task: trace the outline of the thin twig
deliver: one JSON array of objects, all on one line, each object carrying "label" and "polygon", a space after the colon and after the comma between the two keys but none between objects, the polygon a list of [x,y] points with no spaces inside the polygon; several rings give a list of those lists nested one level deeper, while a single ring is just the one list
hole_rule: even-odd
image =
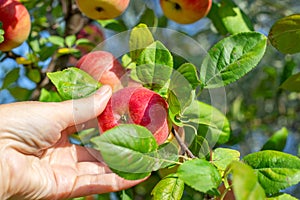
[{"label": "thin twig", "polygon": [[186,145],[182,140],[176,130],[173,128],[172,131],[173,134],[180,146],[183,152],[187,154],[188,156],[188,157],[192,158],[196,158],[196,155],[195,157],[191,151],[190,151]]},{"label": "thin twig", "polygon": [[[73,6],[76,5],[72,3],[72,0],[61,0],[61,5],[63,9],[63,11],[66,29],[64,35],[65,37],[69,35],[77,34],[85,25],[89,23],[90,20],[82,15],[82,14],[78,9],[78,8]],[[52,72],[61,70],[68,66],[67,65],[67,64],[69,60],[69,55],[60,56],[58,57],[57,53],[54,53],[51,58],[51,62],[50,63],[45,71],[41,72],[41,76],[42,78],[35,89],[32,93],[31,98],[31,100],[38,100],[42,88],[49,89],[51,89],[53,86],[46,74],[48,73],[46,72]]]}]

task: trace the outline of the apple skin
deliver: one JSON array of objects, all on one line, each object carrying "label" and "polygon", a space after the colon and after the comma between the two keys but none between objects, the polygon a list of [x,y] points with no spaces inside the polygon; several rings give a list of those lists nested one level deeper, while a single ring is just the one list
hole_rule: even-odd
[{"label": "apple skin", "polygon": [[168,117],[168,104],[160,95],[155,92],[144,87],[126,87],[114,93],[108,103],[105,109],[98,117],[98,122],[101,134],[108,130],[121,124],[135,124],[140,125],[146,127],[150,131],[151,131],[156,140],[159,145],[164,143],[168,137],[170,131],[170,127]]},{"label": "apple skin", "polygon": [[98,20],[112,19],[117,17],[121,15],[127,8],[130,2],[130,0],[80,0],[76,0],[77,5],[80,11],[84,14],[89,18],[91,19]]},{"label": "apple skin", "polygon": [[21,45],[28,38],[31,28],[31,23],[30,16],[27,9],[26,8],[23,4],[16,0],[0,0],[0,20],[2,23],[2,29],[5,31],[4,36],[4,40],[0,45],[0,51],[6,52],[11,50]]},{"label": "apple skin", "polygon": [[160,4],[163,12],[166,17],[178,23],[183,24],[190,24],[195,22],[206,16],[210,10],[212,5],[212,0],[160,0]]},{"label": "apple skin", "polygon": [[110,52],[102,51],[93,51],[81,57],[76,64],[76,67],[81,69],[91,75],[94,79],[103,84],[107,84],[111,86],[114,92],[123,87],[122,84],[122,77],[126,74],[126,70]]}]

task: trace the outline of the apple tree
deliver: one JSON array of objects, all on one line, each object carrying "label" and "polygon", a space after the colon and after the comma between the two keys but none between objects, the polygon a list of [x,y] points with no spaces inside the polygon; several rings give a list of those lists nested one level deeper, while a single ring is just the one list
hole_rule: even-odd
[{"label": "apple tree", "polygon": [[[299,140],[300,77],[299,68],[300,36],[299,32],[300,26],[299,2],[290,0],[287,4],[267,0],[259,1],[207,0],[154,0],[108,1],[58,0],[30,1],[20,0],[30,15],[30,33],[19,45],[1,49],[1,45],[8,41],[10,31],[5,24],[7,16],[0,13],[0,90],[0,103],[29,100],[53,102],[85,97],[91,94],[104,84],[113,85],[116,102],[103,113],[110,113],[110,120],[118,120],[116,124],[108,129],[102,130],[101,124],[108,116],[98,116],[99,127],[77,132],[70,136],[70,142],[91,147],[99,151],[109,168],[123,178],[132,180],[148,177],[146,181],[132,188],[118,192],[76,198],[81,199],[235,199],[300,199],[299,188],[300,177]],[[159,129],[163,127],[167,134],[161,142],[151,131],[153,126]],[[128,113],[123,112],[115,119],[120,100],[128,101]],[[143,87],[148,93],[128,92],[118,96],[123,89]],[[16,25],[22,19],[22,15],[15,8]],[[156,122],[150,128],[145,125],[147,120]],[[164,108],[162,113],[155,107],[156,103]],[[16,36],[20,38],[26,33],[17,31]],[[6,1],[0,0],[2,9]]]}]

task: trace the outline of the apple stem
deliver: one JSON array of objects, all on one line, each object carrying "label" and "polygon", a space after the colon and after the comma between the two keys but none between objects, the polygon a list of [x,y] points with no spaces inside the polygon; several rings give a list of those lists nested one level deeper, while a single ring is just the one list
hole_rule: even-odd
[{"label": "apple stem", "polygon": [[192,158],[196,158],[197,157],[193,155],[193,154],[182,140],[179,135],[177,131],[173,128],[172,127],[172,132],[174,136],[179,144],[182,150],[182,152],[187,154],[188,156],[188,157]]}]

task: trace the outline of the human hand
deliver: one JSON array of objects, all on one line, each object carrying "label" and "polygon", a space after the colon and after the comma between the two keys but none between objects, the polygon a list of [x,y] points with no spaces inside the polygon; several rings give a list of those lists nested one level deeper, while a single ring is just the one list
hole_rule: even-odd
[{"label": "human hand", "polygon": [[111,95],[111,90],[108,86],[104,86],[94,94],[89,97],[77,100],[73,100],[57,103],[29,102],[22,102],[3,105],[0,106],[0,187],[0,199],[65,199],[69,198],[117,191],[131,187],[143,181],[144,180],[129,181],[122,178],[113,173],[101,160],[99,152],[88,148],[71,144],[68,139],[68,134],[73,133],[77,130],[91,126],[96,118],[104,109]]}]

